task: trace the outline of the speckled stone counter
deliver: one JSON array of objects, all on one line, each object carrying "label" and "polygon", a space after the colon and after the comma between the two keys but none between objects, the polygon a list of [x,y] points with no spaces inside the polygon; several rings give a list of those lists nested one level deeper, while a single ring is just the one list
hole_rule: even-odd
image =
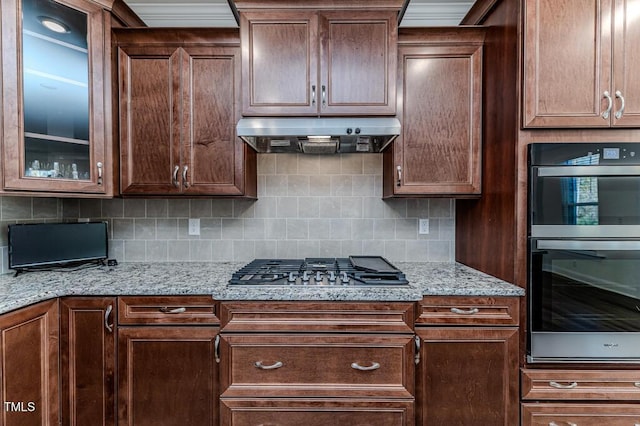
[{"label": "speckled stone counter", "polygon": [[520,288],[460,264],[442,263],[395,263],[396,267],[405,272],[411,284],[403,288],[391,287],[277,287],[227,286],[232,273],[246,263],[229,262],[225,263],[127,263],[112,267],[96,267],[70,271],[44,271],[23,273],[17,277],[7,274],[0,276],[0,314],[54,297],[78,295],[210,295],[217,300],[300,300],[355,301],[416,301],[427,295],[523,296],[525,292]]}]

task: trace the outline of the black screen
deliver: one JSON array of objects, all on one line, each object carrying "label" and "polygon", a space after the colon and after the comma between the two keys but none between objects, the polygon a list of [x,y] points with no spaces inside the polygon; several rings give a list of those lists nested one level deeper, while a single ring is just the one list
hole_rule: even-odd
[{"label": "black screen", "polygon": [[9,268],[16,269],[48,265],[59,265],[104,259],[108,257],[107,234],[107,222],[89,222],[87,223],[58,223],[24,224],[8,225],[9,248]]}]

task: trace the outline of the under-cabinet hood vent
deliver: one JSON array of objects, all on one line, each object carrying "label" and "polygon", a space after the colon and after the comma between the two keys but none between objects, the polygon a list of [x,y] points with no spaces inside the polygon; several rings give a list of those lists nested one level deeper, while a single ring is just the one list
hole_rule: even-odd
[{"label": "under-cabinet hood vent", "polygon": [[400,133],[400,123],[398,119],[393,117],[382,117],[376,118],[242,118],[237,125],[237,135],[260,153],[297,153],[320,154],[351,153],[371,153],[380,152],[390,144]]}]

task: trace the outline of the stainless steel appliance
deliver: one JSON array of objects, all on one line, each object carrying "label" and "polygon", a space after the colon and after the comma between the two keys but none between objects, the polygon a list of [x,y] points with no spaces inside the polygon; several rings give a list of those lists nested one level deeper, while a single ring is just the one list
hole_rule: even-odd
[{"label": "stainless steel appliance", "polygon": [[351,256],[347,258],[317,258],[295,259],[258,259],[254,260],[233,274],[229,284],[234,285],[265,285],[306,286],[402,286],[408,284],[405,275],[385,259],[378,256]]},{"label": "stainless steel appliance", "polygon": [[532,144],[529,149],[529,207],[528,362],[618,362],[623,361],[640,362],[640,144],[630,143],[607,144],[556,143],[552,144]]}]

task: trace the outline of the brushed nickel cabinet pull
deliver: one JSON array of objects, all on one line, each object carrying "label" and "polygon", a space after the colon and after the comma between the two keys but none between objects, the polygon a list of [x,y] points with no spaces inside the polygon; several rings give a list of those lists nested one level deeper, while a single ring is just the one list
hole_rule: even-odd
[{"label": "brushed nickel cabinet pull", "polygon": [[[566,421],[568,422],[562,422],[567,424],[567,426],[579,426],[575,423],[571,422]],[[557,422],[551,421],[549,424],[549,426],[559,426]]]},{"label": "brushed nickel cabinet pull", "polygon": [[98,185],[102,185],[103,177],[103,163],[101,162],[97,162],[97,166],[98,176],[97,183]]},{"label": "brushed nickel cabinet pull", "polygon": [[220,334],[216,335],[214,342],[214,355],[216,363],[220,363],[220,350],[219,352],[220,346]]},{"label": "brushed nickel cabinet pull", "polygon": [[173,184],[175,187],[179,187],[178,176],[179,168],[180,168],[177,164],[174,168],[173,175]]},{"label": "brushed nickel cabinet pull", "polygon": [[264,370],[271,370],[280,368],[284,365],[283,364],[282,362],[278,361],[271,365],[264,365],[261,360],[254,363],[255,367]]},{"label": "brushed nickel cabinet pull", "polygon": [[355,362],[351,364],[351,368],[361,371],[372,371],[380,368],[380,364],[376,362],[374,362],[369,366],[362,366],[358,364],[360,363]]},{"label": "brushed nickel cabinet pull", "polygon": [[316,104],[316,86],[314,85],[311,86],[312,90],[312,105],[315,106]]},{"label": "brushed nickel cabinet pull", "polygon": [[168,307],[161,307],[159,310],[160,312],[170,314],[177,314],[186,312],[186,308],[184,307],[180,307],[172,309]]},{"label": "brushed nickel cabinet pull", "polygon": [[419,336],[415,335],[414,337],[415,347],[416,353],[415,351],[414,362],[417,366],[420,362],[420,361],[421,340]]},{"label": "brushed nickel cabinet pull", "polygon": [[110,333],[114,332],[113,331],[113,324],[109,324],[109,319],[111,312],[112,314],[113,307],[110,303],[106,309],[104,317],[104,323],[106,330]]},{"label": "brushed nickel cabinet pull", "polygon": [[322,107],[324,108],[326,105],[326,86],[324,85],[321,86],[322,94]]},{"label": "brushed nickel cabinet pull", "polygon": [[401,186],[402,178],[402,166],[398,165],[396,168],[397,172],[397,186]]},{"label": "brushed nickel cabinet pull", "polygon": [[455,314],[466,315],[473,315],[479,313],[479,309],[478,308],[474,308],[466,310],[461,309],[453,307],[453,308],[450,309],[451,312]]},{"label": "brushed nickel cabinet pull", "polygon": [[184,187],[188,189],[190,185],[188,181],[188,167],[186,164],[183,169],[182,178]]},{"label": "brushed nickel cabinet pull", "polygon": [[634,386],[640,388],[640,382],[634,382]]},{"label": "brushed nickel cabinet pull", "polygon": [[625,108],[625,99],[622,94],[619,90],[615,92],[616,99],[617,98],[621,100],[621,106],[619,110],[615,113],[615,118],[620,120],[623,116]]},{"label": "brushed nickel cabinet pull", "polygon": [[572,389],[577,387],[578,386],[577,382],[573,382],[566,384],[559,383],[555,381],[550,381],[549,384],[552,387],[559,389]]},{"label": "brushed nickel cabinet pull", "polygon": [[612,110],[613,105],[613,101],[608,91],[603,92],[603,98],[607,99],[608,103],[608,106],[606,110],[602,113],[602,118],[606,120],[609,119],[611,110]]}]

